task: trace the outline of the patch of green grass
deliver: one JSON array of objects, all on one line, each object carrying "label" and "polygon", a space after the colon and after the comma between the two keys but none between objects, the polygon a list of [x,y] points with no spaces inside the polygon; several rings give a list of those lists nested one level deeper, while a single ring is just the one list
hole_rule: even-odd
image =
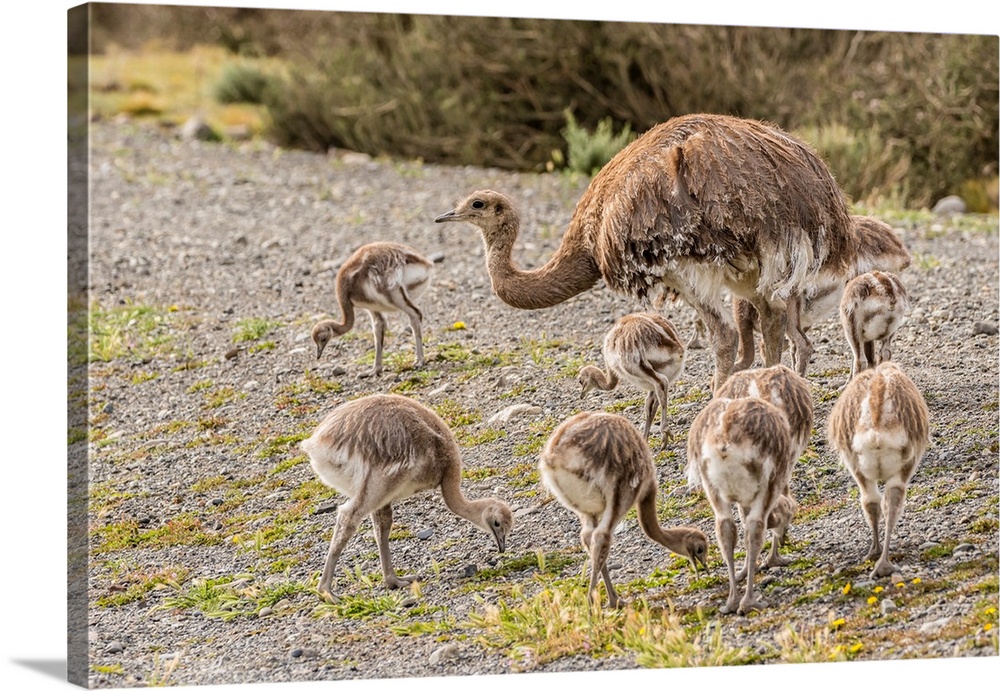
[{"label": "patch of green grass", "polygon": [[409,372],[406,377],[399,382],[393,384],[389,390],[392,393],[403,394],[429,386],[437,378],[438,374],[430,370],[422,369]]},{"label": "patch of green grass", "polygon": [[334,603],[324,603],[316,607],[313,613],[315,617],[334,616],[345,619],[365,619],[373,617],[402,611],[402,602],[408,595],[404,592],[397,591],[383,594],[370,593],[362,595],[350,593],[338,594],[338,601]]},{"label": "patch of green grass", "polygon": [[477,431],[470,431],[466,429],[461,429],[455,430],[456,439],[460,446],[468,448],[473,448],[482,445],[491,443],[506,438],[506,431],[492,427],[486,427]]},{"label": "patch of green grass", "polygon": [[200,518],[193,514],[179,514],[162,525],[155,528],[143,530],[135,520],[128,520],[101,526],[93,530],[92,534],[97,543],[93,551],[99,553],[136,548],[159,548],[177,545],[215,545],[221,543],[222,538],[214,534],[206,533]]},{"label": "patch of green grass", "polygon": [[525,595],[521,586],[515,586],[509,596],[470,614],[466,628],[477,631],[476,642],[486,648],[501,651],[512,659],[515,671],[526,671],[567,657],[583,655],[595,658],[633,656],[638,664],[645,667],[664,667],[744,664],[755,660],[755,654],[747,648],[729,647],[722,639],[720,627],[706,622],[686,629],[678,616],[669,610],[651,607],[642,599],[621,610],[593,609],[585,589],[575,585],[546,583],[538,594],[530,597]]},{"label": "patch of green grass", "polygon": [[491,467],[482,467],[480,468],[463,468],[462,473],[462,478],[473,482],[483,480],[487,478],[496,476],[498,473],[498,469]]},{"label": "patch of green grass", "polygon": [[237,322],[235,331],[232,337],[232,342],[237,343],[258,341],[278,329],[282,324],[276,321],[262,318],[251,317],[243,319]]},{"label": "patch of green grass", "polygon": [[275,475],[297,466],[308,461],[308,457],[304,454],[300,454],[280,462],[268,471],[268,475]]},{"label": "patch of green grass", "polygon": [[200,494],[224,485],[228,482],[226,478],[220,475],[216,475],[198,480],[189,487],[189,491],[196,494]]},{"label": "patch of green grass", "polygon": [[479,582],[488,581],[494,581],[511,574],[528,570],[543,574],[559,575],[565,567],[583,562],[585,556],[580,548],[572,551],[565,550],[548,553],[538,550],[511,557],[505,558],[495,567],[478,571],[472,579]]},{"label": "patch of green grass", "polygon": [[140,371],[133,373],[129,380],[132,385],[138,385],[157,378],[159,373],[148,371]]},{"label": "patch of green grass", "polygon": [[166,598],[156,609],[184,610],[196,609],[208,618],[216,618],[227,621],[240,617],[257,615],[264,607],[272,607],[279,602],[309,591],[310,585],[294,581],[282,581],[267,583],[258,583],[249,575],[227,576],[195,579],[186,587],[175,587],[176,594]]},{"label": "patch of green grass", "polygon": [[520,488],[537,485],[539,481],[539,472],[536,464],[532,463],[520,463],[504,473],[508,480],[508,484],[513,487]]},{"label": "patch of green grass", "polygon": [[227,386],[213,391],[206,391],[204,395],[204,407],[209,408],[217,408],[229,402],[246,398],[246,392],[238,392],[232,387]]},{"label": "patch of green grass", "polygon": [[205,390],[210,389],[214,386],[214,382],[210,379],[202,379],[189,386],[185,391],[190,394]]},{"label": "patch of green grass", "polygon": [[264,352],[274,350],[278,345],[273,341],[269,340],[250,345],[247,350],[250,355],[258,352]]},{"label": "patch of green grass", "polygon": [[115,583],[107,594],[98,598],[95,603],[99,607],[120,607],[144,599],[150,592],[159,587],[169,587],[178,588],[188,578],[189,570],[184,567],[167,567],[153,571],[130,571],[119,576]]},{"label": "patch of green grass", "polygon": [[118,675],[124,675],[125,673],[124,667],[119,663],[108,665],[100,665],[94,664],[90,665],[90,670],[97,674]]},{"label": "patch of green grass", "polygon": [[120,305],[105,307],[96,302],[91,305],[89,312],[89,357],[91,361],[108,362],[120,359],[135,361],[145,361],[169,351],[176,336],[171,328],[169,308],[156,307],[127,301]]},{"label": "patch of green grass", "polygon": [[297,443],[311,436],[311,432],[298,432],[300,433],[281,434],[268,439],[256,455],[259,458],[265,459],[289,452],[293,448],[297,448]]},{"label": "patch of green grass", "polygon": [[450,399],[446,399],[439,404],[433,406],[434,411],[439,415],[452,430],[456,428],[465,426],[477,423],[481,421],[482,415],[479,410],[470,410],[465,408],[456,402]]},{"label": "patch of green grass", "polygon": [[290,498],[294,500],[309,500],[314,502],[323,501],[339,495],[336,490],[326,485],[318,478],[312,478],[302,483],[297,487],[291,491]]}]

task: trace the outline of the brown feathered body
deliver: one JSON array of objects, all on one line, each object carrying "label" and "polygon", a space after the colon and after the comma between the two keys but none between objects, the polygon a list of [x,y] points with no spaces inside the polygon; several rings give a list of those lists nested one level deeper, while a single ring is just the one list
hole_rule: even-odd
[{"label": "brown feathered body", "polygon": [[708,541],[701,531],[690,527],[664,528],[659,524],[656,509],[657,480],[652,455],[645,441],[628,421],[618,416],[601,412],[581,412],[560,424],[553,432],[540,454],[539,469],[542,482],[563,505],[578,515],[581,522],[581,541],[590,556],[590,596],[595,605],[599,600],[596,582],[603,575],[611,606],[616,607],[622,604],[614,588],[606,565],[614,528],[634,504],[637,508],[640,526],[648,537],[674,552],[688,558],[695,565],[705,565]]},{"label": "brown feathered body", "polygon": [[[809,442],[813,427],[814,414],[809,385],[806,379],[780,363],[772,367],[734,372],[716,393],[715,397],[732,399],[746,397],[761,398],[771,403],[783,413],[789,426],[793,462],[803,454]],[[785,541],[788,527],[798,505],[791,493],[790,486],[786,485],[774,508],[770,512],[767,526],[772,532],[771,550],[765,565],[769,567],[787,565],[790,561],[780,555],[779,548]],[[740,581],[745,574],[742,570],[736,577]],[[791,469],[787,475],[790,481]]]},{"label": "brown feathered body", "polygon": [[461,492],[461,460],[459,448],[449,428],[434,411],[408,398],[397,395],[375,394],[341,404],[322,421],[310,437],[301,443],[301,448],[308,454],[312,468],[323,482],[350,498],[338,507],[336,524],[319,586],[320,594],[329,595],[334,569],[342,551],[364,517],[372,515],[385,584],[392,589],[413,580],[398,577],[392,565],[388,547],[388,536],[392,522],[392,503],[422,491],[440,487],[446,505],[451,511],[491,534],[502,553],[512,525],[512,515],[505,502],[492,498],[468,501]]},{"label": "brown feathered body", "polygon": [[[810,279],[796,300],[790,300],[786,312],[786,330],[789,341],[792,366],[800,375],[804,375],[814,349],[806,334],[811,325],[836,315],[846,283],[859,274],[875,270],[898,273],[909,266],[911,257],[903,242],[888,224],[870,216],[854,215],[850,217],[849,242],[854,248],[854,258],[843,271],[841,266],[834,264],[823,268]],[[736,370],[746,369],[754,363],[754,329],[759,327],[756,310],[750,302],[734,295],[733,313],[739,335]]]},{"label": "brown feathered body", "polygon": [[[715,398],[694,418],[688,437],[688,469],[689,483],[703,488],[716,517],[716,534],[728,571],[730,587],[727,600],[720,613],[742,613],[767,606],[754,589],[754,578],[765,532],[773,512],[788,513],[789,507],[785,498],[794,459],[794,449],[786,417],[782,411],[763,398],[744,397],[735,399]],[[742,599],[738,594],[734,555],[737,532],[731,509],[737,507],[744,526],[746,557],[741,573],[746,579],[746,588]],[[788,523],[783,516],[775,514],[774,521]]]},{"label": "brown feathered body", "polygon": [[362,246],[351,255],[338,270],[336,281],[337,298],[342,312],[342,321],[324,320],[315,325],[311,336],[317,347],[317,357],[321,356],[329,340],[348,332],[354,326],[356,309],[366,309],[370,314],[376,349],[375,362],[369,375],[381,374],[384,336],[386,325],[383,314],[389,312],[402,312],[408,317],[415,339],[415,366],[424,365],[421,326],[423,315],[415,302],[429,286],[434,264],[413,249],[394,242],[374,242]]},{"label": "brown feathered body", "polygon": [[[861,372],[850,381],[831,411],[828,423],[828,437],[844,465],[859,487],[861,505],[872,534],[872,543],[865,559],[877,559],[872,576],[886,576],[897,570],[889,556],[890,537],[902,513],[906,489],[929,443],[929,412],[922,395],[910,378],[894,362],[887,362]],[[880,541],[879,526],[881,514],[885,517],[884,542]],[[879,492],[878,483],[884,483],[884,496]]]},{"label": "brown feathered body", "polygon": [[530,309],[549,307],[591,287],[601,277],[612,290],[641,299],[662,288],[681,296],[696,309],[711,333],[716,359],[716,385],[730,373],[735,358],[736,334],[724,297],[726,288],[750,300],[761,314],[769,347],[780,359],[785,300],[797,294],[820,269],[834,267],[841,271],[852,262],[854,249],[847,241],[849,219],[844,196],[821,159],[805,144],[770,124],[727,116],[702,114],[678,117],[652,128],[623,149],[596,175],[578,203],[560,246],[548,263],[534,272],[515,269],[510,256],[520,223],[509,199],[488,189],[474,193],[436,221],[469,221],[482,230],[494,292],[509,305]]},{"label": "brown feathered body", "polygon": [[[840,305],[841,324],[853,355],[851,377],[870,366],[891,360],[891,341],[910,307],[910,301],[904,284],[895,274],[879,271],[872,271],[858,275],[849,281],[844,289]],[[875,348],[876,341],[880,345],[877,355]]]},{"label": "brown feathered body", "polygon": [[669,388],[682,373],[685,359],[685,346],[673,324],[663,316],[653,313],[636,313],[623,316],[607,333],[603,341],[602,352],[607,372],[593,366],[586,366],[580,370],[578,379],[581,384],[581,395],[585,395],[592,387],[607,391],[614,389],[621,380],[647,393],[644,409],[645,413],[644,434],[647,440],[658,408],[661,412],[661,443],[665,446],[670,436],[666,423]]}]

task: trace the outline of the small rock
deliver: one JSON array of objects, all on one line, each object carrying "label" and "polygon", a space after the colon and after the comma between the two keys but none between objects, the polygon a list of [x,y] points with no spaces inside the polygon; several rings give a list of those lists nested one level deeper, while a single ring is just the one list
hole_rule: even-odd
[{"label": "small rock", "polygon": [[105,653],[122,653],[125,649],[124,644],[119,641],[111,641],[105,649]]},{"label": "small rock", "polygon": [[892,599],[887,598],[881,601],[881,610],[883,614],[889,614],[894,612],[898,610],[898,607]]},{"label": "small rock", "polygon": [[450,385],[447,383],[427,393],[428,396],[433,396],[442,394],[446,392],[450,389]]},{"label": "small rock", "polygon": [[338,504],[335,502],[328,502],[317,506],[313,514],[324,514],[334,512],[337,508]]},{"label": "small rock", "polygon": [[219,506],[223,504],[224,500],[221,498],[215,498],[211,500],[210,504],[213,506]]},{"label": "small rock", "polygon": [[303,354],[310,352],[310,349],[303,347],[298,347],[289,351],[287,354],[293,356]]},{"label": "small rock", "polygon": [[1000,330],[997,326],[986,322],[978,321],[973,324],[973,335],[997,335]]},{"label": "small rock", "polygon": [[478,573],[478,567],[474,564],[470,564],[465,566],[462,572],[462,578],[470,578]]},{"label": "small rock", "polygon": [[493,415],[487,422],[487,424],[505,423],[516,417],[527,415],[540,415],[543,411],[541,407],[528,404],[515,404],[504,409]]},{"label": "small rock", "polygon": [[438,664],[444,661],[458,658],[460,653],[460,648],[458,644],[450,643],[439,648],[432,652],[429,658],[429,664]]},{"label": "small rock", "polygon": [[969,543],[962,543],[955,547],[953,551],[953,555],[959,555],[967,553],[976,551],[977,548],[973,545]]},{"label": "small rock", "polygon": [[893,572],[890,577],[890,582],[894,585],[898,583],[905,583],[905,578],[901,574],[897,572]]},{"label": "small rock", "polygon": [[357,165],[369,163],[372,159],[370,155],[360,152],[349,151],[340,156],[341,162],[347,165]]},{"label": "small rock", "polygon": [[939,543],[931,540],[932,541],[927,541],[921,544],[918,548],[922,551],[938,546]]},{"label": "small rock", "polygon": [[528,507],[523,507],[516,509],[512,513],[514,518],[516,519],[524,517],[534,513],[538,511],[539,507],[538,505]]},{"label": "small rock", "polygon": [[239,353],[239,349],[236,347],[229,349],[224,355],[225,360],[232,360],[236,358]]},{"label": "small rock", "polygon": [[160,411],[157,414],[157,418],[158,420],[162,420],[169,416],[172,412],[169,410],[165,409]]},{"label": "small rock", "polygon": [[421,540],[426,540],[430,538],[434,533],[433,528],[428,528],[418,532],[416,535],[417,538]]},{"label": "small rock", "polygon": [[290,654],[292,658],[298,658],[302,656],[304,652],[304,650],[300,648],[296,648],[292,650]]},{"label": "small rock", "polygon": [[282,243],[279,238],[271,238],[261,243],[261,250],[267,250],[276,247],[280,246]]},{"label": "small rock", "polygon": [[111,402],[107,402],[102,408],[101,412],[105,414],[110,414],[112,413],[114,408],[112,403]]},{"label": "small rock", "polygon": [[262,618],[270,615],[274,610],[270,607],[263,607],[258,613],[258,617]]},{"label": "small rock", "polygon": [[418,604],[418,599],[414,597],[408,597],[400,602],[400,606],[404,608],[412,608]]},{"label": "small rock", "polygon": [[347,371],[344,367],[337,365],[332,368],[330,372],[331,376],[341,376],[346,375]]},{"label": "small rock", "polygon": [[259,382],[255,380],[249,380],[244,384],[243,389],[249,391],[256,390],[259,386]]},{"label": "small rock", "polygon": [[180,133],[181,138],[186,140],[213,141],[218,139],[218,135],[204,120],[196,116],[187,120],[181,128]]},{"label": "small rock", "polygon": [[427,258],[434,263],[440,263],[444,261],[445,257],[445,253],[443,251],[439,251],[427,255]]},{"label": "small rock", "polygon": [[951,616],[942,618],[923,623],[919,629],[921,633],[926,633],[933,634],[940,630],[950,622]]},{"label": "small rock", "polygon": [[956,195],[949,195],[939,200],[934,206],[932,210],[935,214],[943,216],[949,216],[959,214],[964,214],[966,211],[966,204],[962,198]]}]

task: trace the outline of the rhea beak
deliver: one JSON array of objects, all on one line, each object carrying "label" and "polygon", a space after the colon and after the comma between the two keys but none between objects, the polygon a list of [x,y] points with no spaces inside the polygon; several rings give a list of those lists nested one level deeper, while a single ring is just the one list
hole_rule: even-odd
[{"label": "rhea beak", "polygon": [[318,344],[317,347],[317,360],[319,360],[325,347],[325,343],[323,344]]},{"label": "rhea beak", "polygon": [[703,570],[707,572],[708,570],[707,563],[704,557],[696,554],[691,557],[690,560],[694,569],[694,570],[697,575],[699,564],[700,564]]},{"label": "rhea beak", "polygon": [[455,210],[451,210],[436,217],[435,220],[436,223],[454,221],[458,221],[463,220],[461,216],[457,214]]},{"label": "rhea beak", "polygon": [[491,528],[499,553],[505,553],[505,536],[503,535],[495,529]]}]

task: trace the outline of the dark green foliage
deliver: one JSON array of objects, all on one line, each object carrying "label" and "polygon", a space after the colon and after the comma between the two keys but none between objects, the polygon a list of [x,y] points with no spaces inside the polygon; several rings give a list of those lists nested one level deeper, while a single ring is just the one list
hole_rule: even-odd
[{"label": "dark green foliage", "polygon": [[263,103],[265,94],[269,81],[268,77],[260,68],[238,63],[233,63],[224,68],[214,89],[214,98],[220,103],[226,104],[235,103],[243,103],[258,104]]}]

